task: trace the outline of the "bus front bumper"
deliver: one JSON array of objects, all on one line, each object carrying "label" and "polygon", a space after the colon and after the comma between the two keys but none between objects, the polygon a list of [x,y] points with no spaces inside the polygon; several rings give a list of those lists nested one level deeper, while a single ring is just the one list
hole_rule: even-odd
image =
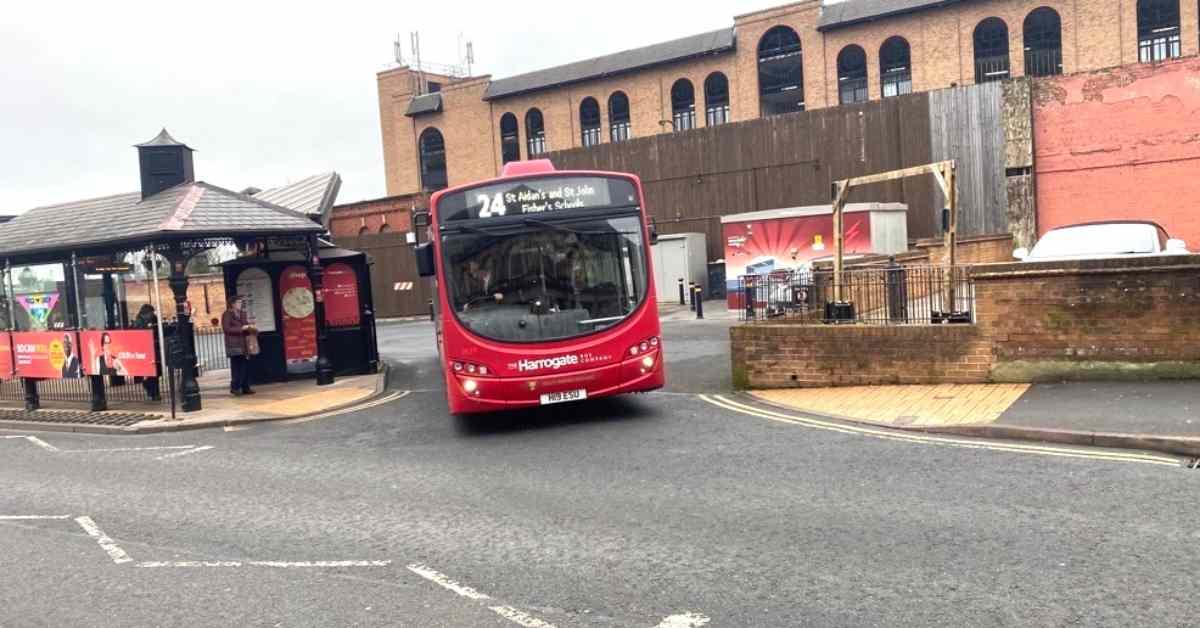
[{"label": "bus front bumper", "polygon": [[[662,349],[656,349],[621,362],[592,369],[538,376],[481,378],[452,373],[447,382],[452,388],[448,396],[451,414],[472,414],[537,407],[542,405],[543,395],[584,390],[588,399],[655,390],[666,385]],[[649,356],[654,363],[647,369],[644,360]]]}]

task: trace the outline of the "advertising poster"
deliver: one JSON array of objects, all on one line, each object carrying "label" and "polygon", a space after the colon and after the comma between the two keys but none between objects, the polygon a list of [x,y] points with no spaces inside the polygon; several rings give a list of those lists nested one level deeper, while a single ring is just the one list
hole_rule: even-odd
[{"label": "advertising poster", "polygon": [[31,329],[44,330],[49,329],[51,315],[59,301],[59,293],[52,292],[50,293],[40,293],[16,295],[15,299],[23,308],[29,318]]},{"label": "advertising poster", "polygon": [[327,325],[331,327],[343,327],[356,326],[360,324],[360,318],[357,276],[353,269],[345,263],[332,263],[324,271],[323,289],[325,300],[325,313]]},{"label": "advertising poster", "polygon": [[239,274],[236,281],[237,294],[245,297],[245,310],[249,323],[253,325],[258,329],[259,333],[276,331],[276,324],[272,294],[272,285],[271,280],[267,273],[261,268],[248,268]]},{"label": "advertising poster", "polygon": [[16,372],[19,377],[49,379],[72,378],[82,378],[81,362],[78,353],[77,336],[75,332],[13,332],[12,337],[13,351]]},{"label": "advertising poster", "polygon": [[[739,278],[745,275],[757,275],[809,266],[813,260],[830,259],[834,254],[833,224],[831,211],[817,214],[733,221],[723,223],[724,254],[726,269],[728,306],[732,309],[740,308],[741,296],[738,292]],[[844,255],[869,253],[872,249],[869,212],[849,213],[844,214]]]},{"label": "advertising poster", "polygon": [[289,373],[310,372],[314,370],[317,356],[314,295],[304,266],[294,265],[286,268],[281,275],[279,288],[283,314],[283,336],[285,359]]},{"label": "advertising poster", "polygon": [[11,341],[11,335],[7,332],[0,332],[0,380],[12,380],[15,376],[15,365]]},{"label": "advertising poster", "polygon": [[153,377],[157,375],[154,342],[154,332],[150,330],[114,330],[112,331],[83,331],[79,333],[84,374],[89,375],[108,375]]}]

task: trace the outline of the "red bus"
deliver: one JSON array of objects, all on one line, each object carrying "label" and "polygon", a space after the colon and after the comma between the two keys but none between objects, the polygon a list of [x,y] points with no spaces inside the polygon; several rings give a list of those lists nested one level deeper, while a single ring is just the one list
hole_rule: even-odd
[{"label": "red bus", "polygon": [[645,211],[640,180],[632,174],[556,170],[547,159],[508,163],[500,178],[438,192],[432,197],[430,214],[416,224],[428,227],[429,241],[417,246],[418,273],[434,280],[434,321],[451,414],[466,414],[532,407],[658,389],[664,385],[663,354],[649,247],[656,237]]}]

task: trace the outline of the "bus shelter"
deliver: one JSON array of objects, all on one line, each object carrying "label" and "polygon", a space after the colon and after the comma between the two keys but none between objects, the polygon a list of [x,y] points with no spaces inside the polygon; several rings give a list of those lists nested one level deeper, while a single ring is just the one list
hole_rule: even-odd
[{"label": "bus shelter", "polygon": [[[92,410],[105,410],[113,393],[120,400],[156,400],[167,391],[157,385],[162,373],[171,373],[184,412],[202,408],[192,307],[189,298],[189,265],[215,251],[254,256],[290,254],[315,295],[322,294],[324,275],[317,237],[326,229],[305,213],[193,179],[191,149],[164,132],[149,142],[138,145],[141,191],[35,208],[0,227],[0,261],[3,265],[0,344],[0,390],[19,389],[27,409],[39,409],[43,391],[88,388]],[[322,298],[317,297],[313,304],[314,356],[312,363],[318,385],[332,384],[334,377]],[[145,299],[136,313],[132,310],[126,283],[144,281]]]}]

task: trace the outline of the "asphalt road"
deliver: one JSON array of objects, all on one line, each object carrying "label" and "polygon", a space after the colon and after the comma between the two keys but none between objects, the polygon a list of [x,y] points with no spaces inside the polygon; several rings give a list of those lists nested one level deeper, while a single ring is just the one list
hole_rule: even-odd
[{"label": "asphalt road", "polygon": [[394,384],[412,393],[391,403],[309,423],[135,437],[0,432],[0,625],[509,626],[744,626],[1185,625],[1194,623],[1200,532],[1195,525],[1197,472],[1144,459],[1034,448],[1012,452],[1000,444],[893,439],[714,404],[728,386],[725,322],[667,323],[664,334],[671,388],[666,392],[482,419],[453,419],[445,411],[427,322],[381,327],[381,349],[395,363]]}]

